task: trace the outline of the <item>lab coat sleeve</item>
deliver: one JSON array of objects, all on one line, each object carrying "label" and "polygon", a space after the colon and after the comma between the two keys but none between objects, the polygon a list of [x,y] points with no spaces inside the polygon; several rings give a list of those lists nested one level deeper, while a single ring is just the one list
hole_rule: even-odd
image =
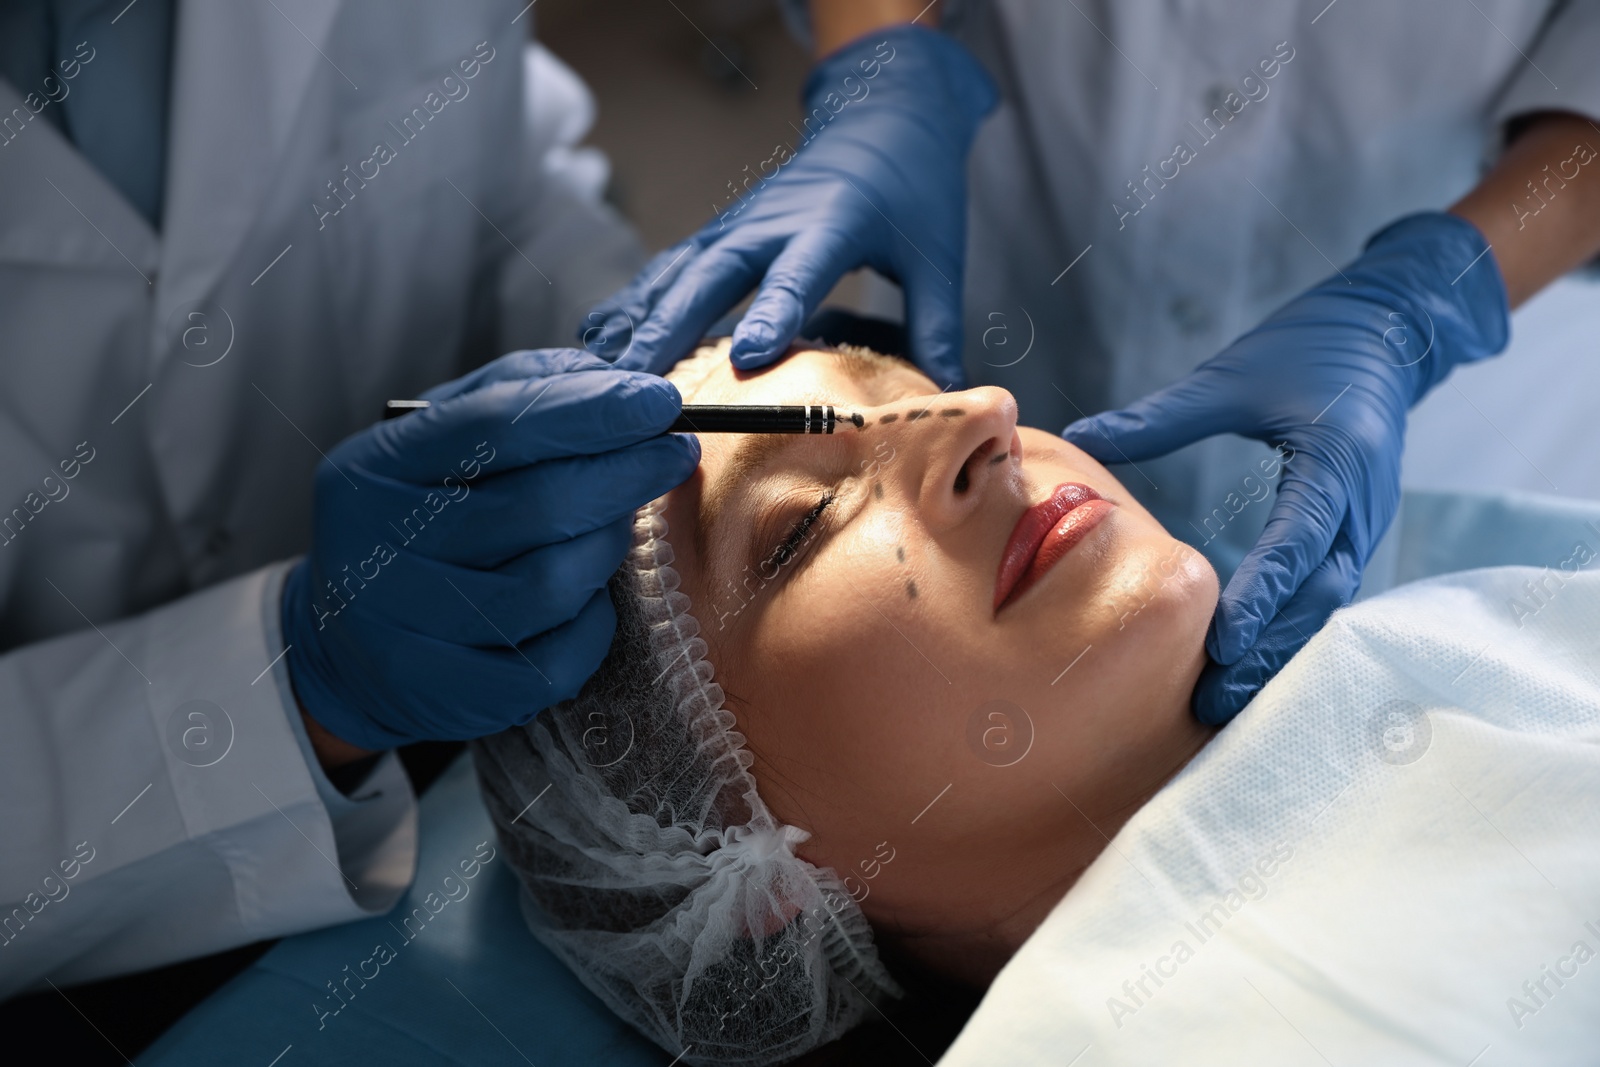
[{"label": "lab coat sleeve", "polygon": [[0,998],[28,988],[85,981],[379,913],[392,906],[414,875],[417,807],[403,770],[391,752],[348,800],[336,792],[311,756],[289,684],[279,625],[279,601],[287,564],[277,564],[193,594],[143,615],[19,648],[0,658],[0,712],[6,727],[0,754]]},{"label": "lab coat sleeve", "polygon": [[[1527,52],[1528,63],[1521,64],[1496,105],[1492,117],[1497,125],[1533,112],[1554,110],[1574,112],[1600,121],[1600,35],[1600,5],[1590,0],[1569,0],[1554,10],[1533,46]],[[1594,141],[1600,148],[1600,134]]]},{"label": "lab coat sleeve", "polygon": [[496,238],[491,247],[501,254],[498,287],[500,348],[573,347],[587,312],[626,284],[645,261],[644,249],[633,229],[603,198],[610,176],[609,160],[598,148],[579,144],[593,125],[597,105],[581,77],[535,41],[525,48],[523,59],[523,147],[519,186],[513,198],[510,244]]}]

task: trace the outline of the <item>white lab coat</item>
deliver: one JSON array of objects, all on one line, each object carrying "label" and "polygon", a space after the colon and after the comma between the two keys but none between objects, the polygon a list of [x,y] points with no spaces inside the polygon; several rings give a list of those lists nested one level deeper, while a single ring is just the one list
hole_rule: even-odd
[{"label": "white lab coat", "polygon": [[[1471,187],[1497,153],[1505,120],[1543,108],[1600,114],[1600,3],[1541,0],[1087,0],[968,0],[945,19],[997,77],[1004,100],[978,134],[970,158],[969,247],[965,288],[965,352],[972,379],[1012,389],[1028,424],[1055,427],[1167,385],[1355,254],[1375,231],[1405,213],[1446,207]],[[1221,438],[1118,473],[1173,531],[1200,542],[1197,523],[1235,493],[1267,450],[1249,441]],[[1254,541],[1268,506],[1251,503],[1205,549],[1228,570]],[[1197,129],[1231,91],[1244,103],[1208,142]],[[1593,393],[1568,387],[1546,391],[1542,415],[1564,403],[1593,408]],[[1514,448],[1474,415],[1469,433],[1496,453]],[[1194,150],[1194,160],[1162,168],[1181,139]],[[1600,301],[1592,301],[1587,332],[1600,334]],[[1514,436],[1518,415],[1490,412]],[[1471,452],[1456,450],[1454,462],[1481,467]],[[1274,76],[1263,79],[1259,63],[1277,58]],[[1138,200],[1129,191],[1154,173]],[[1541,460],[1554,483],[1569,481]]]},{"label": "white lab coat", "polygon": [[[163,231],[159,235],[46,121],[13,115],[36,87],[0,85],[0,112],[13,117],[0,157],[0,648],[0,994],[105,976],[386,910],[412,878],[416,807],[402,769],[390,755],[349,801],[332,789],[308,753],[289,685],[277,614],[285,561],[308,545],[313,470],[323,451],[378,417],[384,398],[410,396],[504,349],[569,342],[581,310],[627,280],[640,258],[633,236],[597,199],[604,163],[573,148],[593,108],[581,83],[528,41],[521,1],[282,0],[219,4],[178,3]],[[371,176],[334,216],[326,182],[345,179],[347,166]],[[362,169],[380,140],[395,150],[390,162]]]}]

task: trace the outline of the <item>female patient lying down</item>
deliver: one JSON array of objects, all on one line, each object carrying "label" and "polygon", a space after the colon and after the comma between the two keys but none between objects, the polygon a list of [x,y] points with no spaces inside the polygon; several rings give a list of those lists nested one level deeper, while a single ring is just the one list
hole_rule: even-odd
[{"label": "female patient lying down", "polygon": [[1210,565],[1164,530],[1101,465],[1055,435],[1017,425],[1013,396],[995,387],[943,393],[909,364],[861,350],[804,351],[757,375],[735,373],[720,350],[705,347],[671,374],[689,403],[833,402],[865,418],[830,437],[704,435],[698,474],[638,517],[635,550],[611,583],[619,629],[605,664],[577,699],[474,746],[479,773],[504,844],[528,891],[525,912],[534,931],[614,1010],[687,1063],[777,1063],[838,1036],[900,988],[879,961],[874,940],[946,976],[986,985],[1131,815],[1204,746],[1213,733],[1188,711],[1219,586]]}]

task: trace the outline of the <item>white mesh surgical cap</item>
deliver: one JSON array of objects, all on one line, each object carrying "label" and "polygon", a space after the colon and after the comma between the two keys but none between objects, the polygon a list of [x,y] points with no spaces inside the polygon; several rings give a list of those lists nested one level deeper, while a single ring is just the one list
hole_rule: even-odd
[{"label": "white mesh surgical cap", "polygon": [[482,790],[506,852],[524,887],[524,912],[535,935],[618,1015],[687,1064],[779,1064],[836,1038],[859,1022],[871,1004],[901,993],[878,959],[867,921],[835,872],[809,864],[792,852],[808,833],[776,822],[758,794],[743,736],[735,730],[677,573],[659,508],[650,505],[636,519],[634,547],[609,586],[619,622],[607,659],[577,698],[541,712],[529,723],[472,744]]}]

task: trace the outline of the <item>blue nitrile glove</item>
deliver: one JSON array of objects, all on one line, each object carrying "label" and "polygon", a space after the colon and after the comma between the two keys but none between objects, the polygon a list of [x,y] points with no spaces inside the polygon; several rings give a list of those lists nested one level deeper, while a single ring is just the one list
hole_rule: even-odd
[{"label": "blue nitrile glove", "polygon": [[803,94],[806,111],[797,152],[783,146],[730,183],[741,195],[692,238],[657,255],[623,290],[591,312],[580,335],[592,352],[620,355],[619,366],[662,372],[697,344],[709,328],[760,282],[760,292],[733,334],[731,361],[742,370],[768,365],[782,355],[801,326],[842,275],[865,264],[903,287],[911,357],[940,384],[961,382],[961,307],[966,214],[966,157],[976,129],[998,97],[979,61],[950,37],[922,27],[903,25],[863,36],[825,58],[812,71]]},{"label": "blue nitrile glove", "polygon": [[1222,593],[1206,643],[1211,660],[1192,698],[1195,715],[1207,724],[1228,722],[1357,589],[1365,563],[1394,515],[1400,495],[1400,464],[1408,409],[1459,364],[1486,358],[1504,348],[1509,334],[1507,294],[1498,267],[1478,229],[1458,216],[1424,212],[1402,219],[1378,233],[1350,266],[1299,296],[1181,380],[1125,408],[1074,422],[1063,435],[1104,462],[1139,461],[1223,432],[1287,446],[1288,459],[1265,530]]},{"label": "blue nitrile glove", "polygon": [[336,737],[373,751],[421,739],[466,739],[499,732],[574,694],[605,657],[616,622],[606,583],[631,546],[634,510],[688,478],[699,461],[699,441],[688,435],[661,435],[681,409],[681,396],[670,382],[642,373],[619,371],[587,352],[556,349],[516,352],[426,394],[433,407],[369,427],[336,446],[316,470],[313,549],[288,575],[281,614],[293,689],[307,713]]}]

